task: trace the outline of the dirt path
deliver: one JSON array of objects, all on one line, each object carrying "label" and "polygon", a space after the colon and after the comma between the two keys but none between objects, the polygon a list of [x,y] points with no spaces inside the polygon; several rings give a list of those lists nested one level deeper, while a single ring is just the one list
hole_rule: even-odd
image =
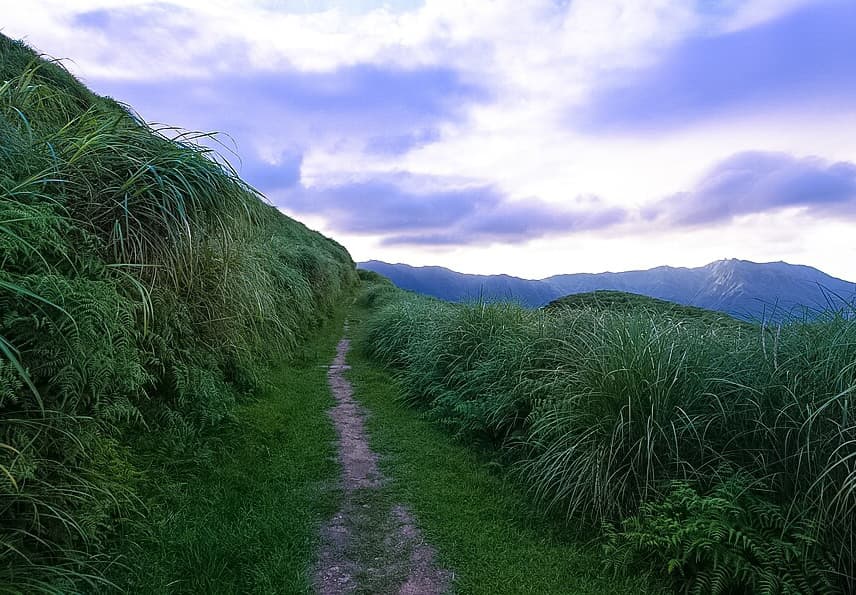
[{"label": "dirt path", "polygon": [[321,530],[321,543],[314,574],[314,589],[321,595],[358,592],[367,593],[397,593],[403,595],[432,595],[448,592],[453,574],[436,566],[434,548],[425,542],[411,512],[403,505],[391,501],[384,487],[386,481],[378,469],[378,456],[370,448],[365,427],[365,412],[354,399],[351,385],[343,374],[348,368],[345,362],[350,340],[343,338],[337,346],[337,354],[328,371],[328,380],[337,404],[329,411],[338,434],[338,456],[342,469],[341,488],[343,492],[343,506]]}]

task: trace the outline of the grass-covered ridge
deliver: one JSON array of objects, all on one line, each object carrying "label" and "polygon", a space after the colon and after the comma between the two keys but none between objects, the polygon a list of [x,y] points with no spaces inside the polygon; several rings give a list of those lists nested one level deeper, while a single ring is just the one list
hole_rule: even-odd
[{"label": "grass-covered ridge", "polygon": [[643,295],[621,291],[605,290],[568,295],[557,299],[543,307],[548,310],[569,309],[583,309],[606,310],[614,312],[632,312],[642,310],[649,311],[684,320],[697,320],[711,324],[718,324],[729,325],[742,324],[738,320],[724,313],[697,307],[680,304]]},{"label": "grass-covered ridge", "polygon": [[518,473],[535,501],[573,526],[588,526],[620,573],[647,567],[685,593],[794,593],[851,592],[856,584],[856,556],[851,539],[856,529],[856,421],[852,418],[856,385],[856,321],[850,316],[832,314],[811,322],[794,321],[777,327],[718,324],[648,308],[577,307],[530,311],[511,304],[448,304],[399,291],[387,283],[376,281],[359,299],[374,312],[363,325],[359,345],[365,354],[396,371],[407,401],[465,441],[485,446]]},{"label": "grass-covered ridge", "polygon": [[92,94],[59,65],[42,59],[24,45],[0,35],[0,584],[23,590],[72,591],[82,581],[97,581],[103,566],[110,563],[110,542],[119,520],[139,509],[135,486],[146,479],[127,457],[128,444],[149,443],[166,459],[181,456],[204,433],[228,417],[236,400],[260,387],[268,363],[290,357],[356,282],[355,267],[345,248],[279,213],[192,134],[153,130],[124,105]]}]

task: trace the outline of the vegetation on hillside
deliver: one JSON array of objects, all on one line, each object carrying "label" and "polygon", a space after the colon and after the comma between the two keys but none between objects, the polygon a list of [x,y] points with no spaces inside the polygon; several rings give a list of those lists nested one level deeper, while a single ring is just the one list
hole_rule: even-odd
[{"label": "vegetation on hillside", "polygon": [[152,480],[142,486],[141,496],[157,505],[148,506],[145,526],[136,525],[120,543],[122,555],[134,563],[109,569],[108,578],[125,592],[137,595],[232,593],[309,593],[311,572],[319,541],[319,526],[333,515],[339,506],[338,480],[340,471],[335,454],[336,435],[326,411],[334,404],[328,385],[326,365],[332,360],[343,331],[345,308],[341,309],[300,348],[300,355],[273,367],[269,384],[257,398],[236,406],[233,421],[219,425],[192,457],[173,458],[148,468]]},{"label": "vegetation on hillside", "polygon": [[678,319],[687,320],[697,320],[710,324],[719,324],[728,325],[741,324],[738,320],[726,314],[702,308],[680,304],[643,295],[619,291],[607,290],[596,291],[569,295],[557,299],[544,306],[545,310],[572,309],[583,309],[606,310],[614,312],[630,312],[644,310],[655,312]]},{"label": "vegetation on hillside", "polygon": [[0,583],[21,590],[74,591],[81,581],[99,582],[102,568],[111,563],[111,535],[140,506],[136,493],[146,473],[130,462],[128,444],[151,444],[164,460],[190,456],[200,436],[227,418],[237,400],[261,387],[268,363],[293,356],[308,333],[327,317],[356,280],[353,263],[344,248],[279,213],[237,177],[232,169],[201,143],[208,136],[150,127],[125,106],[91,93],[58,64],[41,60],[28,47],[0,35]]},{"label": "vegetation on hillside", "polygon": [[[566,529],[538,512],[513,476],[501,467],[489,464],[493,454],[450,441],[441,428],[396,401],[404,386],[394,378],[394,372],[382,368],[368,359],[362,350],[352,349],[347,357],[352,369],[348,372],[357,399],[369,412],[367,421],[372,447],[380,454],[380,465],[389,482],[384,488],[390,503],[405,503],[412,510],[427,541],[436,546],[442,566],[454,571],[454,593],[531,593],[628,594],[662,592],[638,573],[619,576],[604,570],[604,556],[597,544],[579,543],[565,539]],[[357,305],[349,315],[350,330],[358,335],[364,319],[372,316],[372,310]]]},{"label": "vegetation on hillside", "polygon": [[836,313],[810,322],[793,321],[773,328],[740,324],[712,324],[696,315],[685,317],[651,308],[570,307],[530,312],[512,304],[449,304],[402,292],[382,281],[365,289],[357,301],[373,311],[361,328],[359,346],[366,355],[397,372],[406,401],[465,441],[487,447],[520,476],[536,502],[571,525],[589,527],[618,569],[643,566],[673,582],[677,591],[704,593],[793,593],[852,592],[856,583],[856,556],[851,539],[856,529],[856,422],[853,417],[856,382],[856,320]]}]

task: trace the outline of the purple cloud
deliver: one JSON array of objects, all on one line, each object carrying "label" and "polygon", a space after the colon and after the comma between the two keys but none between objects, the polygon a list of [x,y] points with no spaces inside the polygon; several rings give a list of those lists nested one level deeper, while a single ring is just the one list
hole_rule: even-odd
[{"label": "purple cloud", "polygon": [[817,157],[799,158],[783,153],[755,152],[742,152],[734,155],[717,164],[701,179],[693,190],[669,197],[642,212],[646,219],[661,219],[676,225],[696,225],[723,222],[740,215],[758,213],[789,207],[804,207],[814,214],[822,215],[829,214],[856,213],[856,165],[849,162],[830,162]]},{"label": "purple cloud", "polygon": [[366,152],[386,155],[401,155],[415,148],[440,140],[440,135],[439,131],[436,127],[419,129],[398,135],[382,135],[369,138],[365,145]]},{"label": "purple cloud", "polygon": [[849,0],[832,0],[819,2],[770,22],[737,32],[693,38],[671,49],[659,63],[648,69],[614,72],[604,77],[605,83],[592,94],[586,107],[571,116],[574,125],[593,130],[647,129],[655,130],[682,125],[692,121],[734,111],[751,110],[776,105],[818,104],[836,106],[852,106],[856,96],[856,20],[856,4]]},{"label": "purple cloud", "polygon": [[277,204],[302,214],[322,214],[336,231],[383,235],[382,244],[437,245],[465,245],[488,242],[519,242],[551,235],[607,228],[622,222],[628,217],[625,211],[591,202],[585,211],[566,208],[538,200],[510,201],[493,186],[479,186],[442,190],[443,179],[398,174],[368,181],[357,182],[323,189],[297,188],[276,195]]},{"label": "purple cloud", "polygon": [[429,119],[433,120],[451,116],[458,110],[461,100],[485,99],[486,94],[482,89],[462,79],[459,73],[452,69],[440,67],[426,67],[411,70],[363,64],[342,68],[332,72],[311,72],[265,73],[250,82],[246,89],[254,94],[258,93],[274,98],[280,107],[301,112],[327,115],[332,112],[362,119],[368,116],[376,124],[378,114],[394,121],[418,115],[420,120]]},{"label": "purple cloud", "polygon": [[98,9],[79,13],[73,16],[71,21],[74,26],[91,29],[100,30],[104,30],[109,28],[114,18],[115,12],[107,9]]},{"label": "purple cloud", "polygon": [[398,175],[321,189],[301,188],[282,195],[276,203],[301,213],[323,214],[335,229],[345,232],[387,234],[405,231],[443,229],[501,202],[501,197],[490,187],[419,192],[403,187],[415,181],[411,176]]},{"label": "purple cloud", "polygon": [[[229,135],[221,139],[229,146],[234,140],[234,155],[224,154],[248,182],[266,194],[299,183],[302,154],[320,140],[335,149],[338,144],[361,145],[365,151],[388,154],[400,154],[438,139],[438,129],[441,123],[460,120],[467,106],[486,98],[483,89],[464,81],[453,69],[425,68],[417,70],[388,69],[362,65],[325,73],[307,73],[292,70],[248,75],[219,75],[212,78],[151,81],[96,81],[95,90],[131,104],[146,119],[180,123],[188,129],[221,131]],[[275,165],[260,156],[262,149],[277,146],[281,154]]]},{"label": "purple cloud", "polygon": [[[155,61],[147,71],[159,72],[156,62],[172,62],[168,52],[179,52],[195,74],[189,75],[155,76],[148,80],[95,79],[85,81],[97,91],[132,105],[146,120],[180,125],[186,129],[223,131],[234,139],[241,155],[252,160],[252,150],[269,153],[271,146],[282,148],[289,154],[304,152],[309,146],[346,144],[371,153],[398,155],[438,140],[442,124],[461,122],[470,106],[491,99],[483,81],[474,81],[453,68],[438,65],[409,68],[361,63],[327,71],[301,71],[285,63],[252,68],[250,41],[227,37],[195,43],[201,32],[190,29],[194,17],[187,9],[163,1],[146,5],[79,12],[68,17],[68,25],[88,35],[95,33],[123,42],[123,52],[134,55],[138,64]],[[113,56],[105,56],[104,63],[109,63]]]},{"label": "purple cloud", "polygon": [[596,203],[590,203],[586,210],[560,208],[550,203],[534,199],[529,199],[524,201],[507,202],[503,201],[493,206],[492,210],[480,214],[479,218],[469,225],[470,231],[494,239],[528,237],[533,238],[558,233],[567,233],[607,228],[625,221],[628,213],[620,208],[603,206]]},{"label": "purple cloud", "polygon": [[282,154],[276,164],[272,164],[258,160],[251,160],[243,161],[236,166],[241,177],[252,186],[265,192],[270,192],[295,187],[300,181],[303,154],[298,152],[287,152]]},{"label": "purple cloud", "polygon": [[452,69],[437,67],[427,67],[414,70],[358,65],[329,72],[282,71],[216,75],[210,78],[189,78],[149,81],[90,81],[97,91],[133,105],[145,119],[180,123],[186,128],[224,131],[234,138],[242,154],[247,154],[246,147],[260,139],[270,139],[280,143],[285,139],[299,152],[317,141],[360,143],[369,151],[398,154],[438,139],[437,130],[442,123],[460,121],[469,105],[486,100],[487,92]]},{"label": "purple cloud", "polygon": [[[130,40],[136,43],[144,42],[151,47],[158,45],[152,41],[161,35],[166,35],[175,43],[181,43],[186,46],[192,45],[201,33],[186,25],[181,25],[176,16],[190,17],[188,9],[177,4],[162,2],[155,2],[150,4],[131,7],[119,7],[108,9],[98,9],[77,13],[70,17],[69,24],[72,29],[85,29],[87,34],[94,32],[100,32],[114,39],[120,39],[126,42]],[[162,49],[155,47],[157,51]]]}]

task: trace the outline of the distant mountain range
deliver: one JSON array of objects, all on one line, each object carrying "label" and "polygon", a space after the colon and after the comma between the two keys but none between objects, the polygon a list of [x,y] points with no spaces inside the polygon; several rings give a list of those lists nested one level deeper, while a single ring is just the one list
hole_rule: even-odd
[{"label": "distant mountain range", "polygon": [[373,261],[358,263],[358,267],[376,272],[387,277],[399,287],[451,301],[488,300],[513,300],[529,307],[540,307],[562,296],[599,290],[611,290],[635,293],[683,304],[724,312],[743,319],[780,318],[783,314],[804,309],[823,310],[856,300],[856,283],[835,278],[812,267],[781,262],[758,263],[742,260],[730,259],[717,261],[701,267],[689,268],[663,266],[645,270],[591,274],[587,273],[559,275],[539,280],[531,280],[505,275],[470,275],[435,266],[421,267]]}]

